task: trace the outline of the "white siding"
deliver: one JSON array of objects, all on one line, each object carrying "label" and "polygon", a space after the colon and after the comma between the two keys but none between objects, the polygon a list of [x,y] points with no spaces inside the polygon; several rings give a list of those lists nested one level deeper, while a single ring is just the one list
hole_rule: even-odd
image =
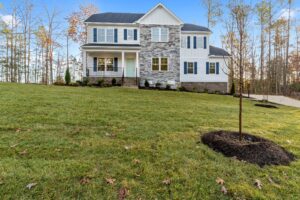
[{"label": "white siding", "polygon": [[[228,77],[226,73],[227,71],[227,67],[225,62],[223,58],[211,58],[205,57],[207,58],[202,57],[204,58],[181,58],[180,75],[180,81],[183,82],[228,82]],[[197,62],[198,64],[198,73],[196,74],[184,74],[184,62]],[[206,74],[206,62],[219,62],[219,74]]]},{"label": "white siding", "polygon": [[[128,26],[122,25],[124,26],[116,25],[117,26],[109,25],[89,25],[87,29],[88,33],[88,43],[94,43],[93,40],[93,29],[95,28],[102,29],[100,28],[109,29],[118,29],[118,43],[116,44],[140,44],[140,31],[138,26]],[[137,29],[138,31],[138,36],[136,41],[134,40],[130,41],[128,40],[124,40],[124,29]]]},{"label": "white siding", "polygon": [[147,24],[151,25],[155,24],[160,25],[178,25],[181,23],[176,18],[163,7],[162,6],[158,6],[144,18],[139,22],[142,24]]},{"label": "white siding", "polygon": [[[226,64],[223,58],[209,58],[209,35],[207,34],[186,33],[182,33],[182,36],[190,36],[191,38],[191,48],[189,49],[185,48],[181,48],[180,53],[181,57],[180,76],[180,81],[183,82],[228,82],[227,69]],[[207,38],[207,47],[206,49],[200,48],[194,49],[193,40],[194,36],[199,36],[203,37],[206,36]],[[184,74],[184,62],[197,62],[198,67],[197,74]],[[206,62],[219,62],[219,74],[206,74]]]}]

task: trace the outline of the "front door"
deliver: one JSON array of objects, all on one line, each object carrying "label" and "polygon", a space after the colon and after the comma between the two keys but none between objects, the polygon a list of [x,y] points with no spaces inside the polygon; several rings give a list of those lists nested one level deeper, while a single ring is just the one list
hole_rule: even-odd
[{"label": "front door", "polygon": [[135,63],[135,59],[126,59],[126,77],[136,77],[136,70]]}]

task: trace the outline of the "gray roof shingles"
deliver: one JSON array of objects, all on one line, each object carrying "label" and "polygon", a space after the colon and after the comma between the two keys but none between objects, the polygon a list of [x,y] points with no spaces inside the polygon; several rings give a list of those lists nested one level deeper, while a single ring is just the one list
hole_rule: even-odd
[{"label": "gray roof shingles", "polygon": [[230,56],[230,54],[226,51],[223,49],[217,47],[211,46],[210,47],[209,52],[209,56]]},{"label": "gray roof shingles", "polygon": [[181,30],[184,31],[194,31],[207,32],[211,32],[210,29],[206,28],[207,27],[200,26],[193,24],[184,24]]},{"label": "gray roof shingles", "polygon": [[95,22],[112,23],[133,23],[141,18],[145,14],[133,13],[101,13],[99,14],[95,14],[90,16],[85,22]]}]

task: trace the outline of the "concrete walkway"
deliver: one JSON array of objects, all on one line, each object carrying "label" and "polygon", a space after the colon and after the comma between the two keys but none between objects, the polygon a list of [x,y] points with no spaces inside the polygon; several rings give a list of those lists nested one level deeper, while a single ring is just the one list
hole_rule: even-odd
[{"label": "concrete walkway", "polygon": [[[268,101],[270,102],[279,104],[293,107],[300,108],[300,101],[298,100],[293,99],[288,97],[282,96],[269,95],[268,97]],[[266,96],[261,95],[257,95],[251,94],[250,97],[257,100],[263,100],[264,96],[266,99]],[[249,95],[244,95],[247,96]]]}]

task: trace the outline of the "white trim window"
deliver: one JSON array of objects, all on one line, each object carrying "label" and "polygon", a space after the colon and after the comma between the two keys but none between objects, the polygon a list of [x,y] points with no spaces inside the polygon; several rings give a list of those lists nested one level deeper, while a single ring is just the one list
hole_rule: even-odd
[{"label": "white trim window", "polygon": [[102,28],[98,29],[98,38],[97,42],[100,43],[114,43],[114,29],[105,29]]},{"label": "white trim window", "polygon": [[106,71],[114,71],[114,58],[98,58],[97,67],[97,71],[103,72]]},{"label": "white trim window", "polygon": [[106,30],[104,29],[98,29],[98,41],[99,43],[103,43],[106,42]]},{"label": "white trim window", "polygon": [[160,58],[156,57],[154,58],[152,58],[152,71],[168,71],[169,69],[169,59],[165,57]]},{"label": "white trim window", "polygon": [[114,43],[114,29],[106,29],[106,42],[109,43]]},{"label": "white trim window", "polygon": [[151,30],[151,37],[152,42],[168,42],[169,40],[169,29],[167,28],[156,27],[152,27]]},{"label": "white trim window", "polygon": [[192,62],[188,62],[187,70],[187,74],[194,74],[194,63]]},{"label": "white trim window", "polygon": [[127,29],[127,40],[130,41],[134,41],[134,29]]},{"label": "white trim window", "polygon": [[212,62],[211,62],[209,66],[209,74],[216,74],[216,63]]}]

